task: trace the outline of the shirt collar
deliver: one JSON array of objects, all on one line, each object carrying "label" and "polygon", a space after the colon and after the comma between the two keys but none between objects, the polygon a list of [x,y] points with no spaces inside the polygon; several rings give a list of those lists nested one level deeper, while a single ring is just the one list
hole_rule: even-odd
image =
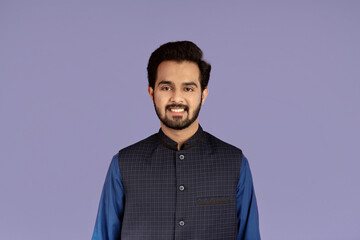
[{"label": "shirt collar", "polygon": [[[185,150],[190,148],[198,144],[201,140],[204,132],[201,126],[199,125],[198,129],[195,134],[182,145],[180,150]],[[179,144],[164,134],[160,127],[160,129],[158,133],[158,137],[160,141],[161,144],[168,148],[177,151],[177,146]]]}]

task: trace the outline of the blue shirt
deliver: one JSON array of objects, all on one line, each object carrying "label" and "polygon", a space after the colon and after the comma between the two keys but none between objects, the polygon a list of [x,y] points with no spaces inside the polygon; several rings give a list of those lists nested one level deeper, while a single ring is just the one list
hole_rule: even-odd
[{"label": "blue shirt", "polygon": [[[120,172],[118,159],[118,155],[115,155],[112,160],[106,177],[101,196],[98,213],[92,238],[92,240],[111,240],[120,239],[120,236],[122,224],[121,223],[124,210],[124,189]],[[256,200],[253,183],[248,161],[243,154],[241,165],[240,175],[236,191],[237,218],[238,228],[238,240],[255,240],[260,239],[258,213]]]}]

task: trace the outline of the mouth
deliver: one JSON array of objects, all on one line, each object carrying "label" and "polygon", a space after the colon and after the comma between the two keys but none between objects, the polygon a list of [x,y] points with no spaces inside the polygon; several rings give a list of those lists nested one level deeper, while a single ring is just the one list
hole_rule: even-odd
[{"label": "mouth", "polygon": [[178,113],[183,112],[186,110],[184,109],[180,109],[170,108],[170,111],[173,112]]},{"label": "mouth", "polygon": [[172,113],[172,114],[179,115],[183,114],[184,112],[188,111],[188,107],[185,105],[170,105],[166,107],[166,110]]}]

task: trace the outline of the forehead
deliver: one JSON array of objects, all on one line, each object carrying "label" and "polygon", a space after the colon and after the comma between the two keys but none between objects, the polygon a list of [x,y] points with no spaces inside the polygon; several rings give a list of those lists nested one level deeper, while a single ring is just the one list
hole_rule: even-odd
[{"label": "forehead", "polygon": [[171,81],[175,83],[187,82],[192,81],[197,83],[200,84],[200,71],[198,66],[196,63],[188,61],[176,62],[178,61],[164,61],[159,64],[157,71],[157,75],[156,82],[164,80]]}]

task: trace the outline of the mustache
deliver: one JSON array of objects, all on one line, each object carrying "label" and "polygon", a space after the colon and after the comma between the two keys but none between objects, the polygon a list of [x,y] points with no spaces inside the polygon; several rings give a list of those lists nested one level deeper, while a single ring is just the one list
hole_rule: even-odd
[{"label": "mustache", "polygon": [[189,107],[187,105],[181,104],[172,104],[168,105],[164,108],[167,110],[169,110],[169,108],[184,108],[185,111],[188,111]]}]

